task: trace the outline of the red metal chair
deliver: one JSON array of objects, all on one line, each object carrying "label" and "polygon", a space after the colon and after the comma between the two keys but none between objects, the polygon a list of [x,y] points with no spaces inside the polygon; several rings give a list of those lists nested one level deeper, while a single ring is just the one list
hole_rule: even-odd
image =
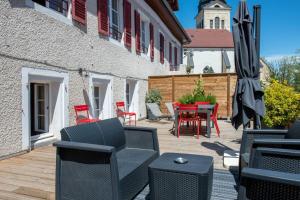
[{"label": "red metal chair", "polygon": [[218,137],[220,137],[220,132],[217,120],[217,114],[219,106],[218,102],[217,104],[216,102],[213,112],[210,117],[211,121],[213,121],[214,125],[215,125]]},{"label": "red metal chair", "polygon": [[[76,122],[77,126],[78,124],[89,123],[99,121],[99,119],[90,118],[89,111],[89,106],[87,105],[78,105],[74,106],[74,108],[76,116]],[[86,115],[81,115],[80,113],[84,113]]]},{"label": "red metal chair", "polygon": [[179,115],[178,125],[177,129],[178,131],[177,135],[178,139],[180,137],[180,133],[181,125],[185,123],[183,122],[187,122],[187,123],[191,122],[191,124],[195,125],[196,123],[197,127],[197,139],[199,139],[201,123],[200,124],[200,120],[198,116],[198,107],[194,105],[180,105],[178,109]]},{"label": "red metal chair", "polygon": [[125,108],[125,104],[122,100],[122,102],[116,102],[116,108],[117,106],[116,114],[117,112],[117,117],[122,117],[124,118],[124,122],[125,124],[125,120],[128,119],[129,121],[129,125],[131,125],[131,117],[134,117],[135,127],[136,125],[136,113],[134,112],[127,112]]}]

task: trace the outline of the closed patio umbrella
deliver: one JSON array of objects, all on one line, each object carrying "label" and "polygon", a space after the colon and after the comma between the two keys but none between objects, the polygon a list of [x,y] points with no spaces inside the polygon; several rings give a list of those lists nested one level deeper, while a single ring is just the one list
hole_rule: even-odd
[{"label": "closed patio umbrella", "polygon": [[187,67],[190,67],[192,70],[194,68],[193,53],[192,51],[187,51]]},{"label": "closed patio umbrella", "polygon": [[233,19],[233,34],[235,53],[235,63],[236,71],[238,78],[236,85],[235,93],[233,98],[233,102],[232,125],[237,129],[242,123],[245,128],[249,123],[251,118],[255,118],[256,126],[253,128],[261,128],[260,119],[264,116],[265,112],[265,108],[263,98],[264,93],[260,84],[259,76],[260,70],[258,62],[259,60],[256,49],[254,36],[253,31],[253,23],[245,1],[245,0],[240,1],[238,9],[234,18]]}]

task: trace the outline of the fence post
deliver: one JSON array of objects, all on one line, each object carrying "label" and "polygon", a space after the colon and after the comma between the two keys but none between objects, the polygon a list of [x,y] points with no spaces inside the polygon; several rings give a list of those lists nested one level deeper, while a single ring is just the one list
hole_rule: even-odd
[{"label": "fence post", "polygon": [[231,80],[229,72],[227,75],[227,117],[229,120],[230,116],[230,108],[231,104],[230,106],[231,102],[230,104],[231,100],[230,97],[231,91],[231,87],[230,82]]}]

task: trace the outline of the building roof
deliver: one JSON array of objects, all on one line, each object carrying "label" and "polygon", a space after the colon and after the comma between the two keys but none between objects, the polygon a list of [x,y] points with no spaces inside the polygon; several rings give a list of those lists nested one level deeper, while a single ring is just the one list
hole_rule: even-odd
[{"label": "building roof", "polygon": [[171,9],[170,5],[167,0],[145,0],[145,1],[158,15],[165,24],[173,34],[182,44],[186,44],[190,42],[191,40],[188,35],[185,31],[181,24],[173,12],[172,7]]},{"label": "building roof", "polygon": [[226,30],[214,29],[187,29],[186,31],[192,41],[188,44],[184,45],[184,48],[234,48],[233,37],[232,33]]}]

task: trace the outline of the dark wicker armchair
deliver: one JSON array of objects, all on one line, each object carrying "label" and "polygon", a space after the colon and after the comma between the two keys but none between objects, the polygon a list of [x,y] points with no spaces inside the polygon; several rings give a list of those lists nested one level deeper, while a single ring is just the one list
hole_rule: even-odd
[{"label": "dark wicker armchair", "polygon": [[300,150],[287,149],[267,148],[257,148],[251,155],[249,166],[244,168],[241,173],[241,180],[239,190],[239,200],[293,200],[300,199]]},{"label": "dark wicker armchair", "polygon": [[81,200],[87,199],[92,200],[100,199],[105,200],[122,200],[134,198],[148,183],[148,165],[159,156],[159,150],[156,129],[136,127],[123,127],[117,118],[113,119],[103,120],[99,122],[86,124],[65,128],[61,132],[63,141],[54,144],[57,148],[56,175],[56,199],[60,200],[64,199]]},{"label": "dark wicker armchair", "polygon": [[291,149],[300,149],[300,121],[298,120],[287,130],[268,129],[262,130],[243,130],[242,141],[240,149],[239,172],[241,172],[243,168],[248,166],[250,158],[250,154],[255,148],[262,147],[282,148]]}]

